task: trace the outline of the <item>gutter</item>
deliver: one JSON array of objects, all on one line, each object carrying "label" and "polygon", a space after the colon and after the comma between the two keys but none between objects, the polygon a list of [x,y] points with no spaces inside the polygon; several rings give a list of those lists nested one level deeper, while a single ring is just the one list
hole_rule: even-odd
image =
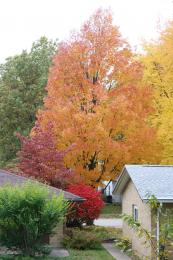
[{"label": "gutter", "polygon": [[[166,199],[158,198],[157,196],[157,200],[161,205],[166,203],[169,204],[169,203],[173,204],[173,199]],[[143,202],[148,202],[148,198],[141,198]]]}]

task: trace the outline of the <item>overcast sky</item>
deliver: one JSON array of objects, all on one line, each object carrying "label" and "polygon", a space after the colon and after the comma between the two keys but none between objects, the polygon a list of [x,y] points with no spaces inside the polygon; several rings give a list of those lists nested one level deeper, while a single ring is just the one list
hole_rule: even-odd
[{"label": "overcast sky", "polygon": [[120,30],[124,37],[128,39],[133,46],[138,45],[141,41],[142,38],[148,40],[151,38],[156,38],[157,24],[160,20],[161,27],[168,19],[173,19],[173,2],[170,0],[0,0],[0,31],[1,35],[0,40],[0,63],[3,62],[6,57],[20,53],[24,49],[30,49],[32,42],[44,35],[49,38],[62,40],[68,37],[70,31],[74,29],[79,29],[82,23],[99,7],[111,7],[114,14],[114,20],[115,24],[120,26]]}]

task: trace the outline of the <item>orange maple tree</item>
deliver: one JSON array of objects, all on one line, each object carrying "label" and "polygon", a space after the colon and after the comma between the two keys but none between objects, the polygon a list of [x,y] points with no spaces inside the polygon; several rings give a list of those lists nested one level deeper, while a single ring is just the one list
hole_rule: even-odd
[{"label": "orange maple tree", "polygon": [[111,11],[98,9],[82,27],[79,33],[72,34],[69,40],[60,44],[58,51],[54,58],[53,65],[50,70],[47,88],[48,94],[44,101],[44,108],[38,112],[37,122],[43,130],[51,122],[53,132],[56,139],[56,144],[58,148],[64,150],[72,144],[75,144],[65,158],[65,163],[67,167],[74,169],[76,173],[81,175],[85,183],[93,186],[97,186],[104,180],[109,180],[115,178],[122,166],[127,163],[156,162],[158,159],[156,155],[158,149],[155,138],[155,131],[147,123],[148,116],[152,111],[151,103],[152,95],[150,88],[142,85],[141,80],[143,70],[141,64],[137,62],[128,44],[121,36],[117,26],[113,26]]}]

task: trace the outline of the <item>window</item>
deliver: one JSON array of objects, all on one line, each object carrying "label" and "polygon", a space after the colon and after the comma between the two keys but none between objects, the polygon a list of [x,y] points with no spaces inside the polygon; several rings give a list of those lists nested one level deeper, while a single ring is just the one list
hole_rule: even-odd
[{"label": "window", "polygon": [[133,205],[133,215],[134,221],[138,221],[138,207],[135,205]]}]

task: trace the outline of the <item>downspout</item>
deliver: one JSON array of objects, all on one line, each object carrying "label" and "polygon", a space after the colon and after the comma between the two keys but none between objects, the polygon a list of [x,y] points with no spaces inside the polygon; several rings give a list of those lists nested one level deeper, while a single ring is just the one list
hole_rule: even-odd
[{"label": "downspout", "polygon": [[157,209],[156,224],[156,233],[157,247],[157,260],[161,259],[160,258],[160,212],[162,205],[162,203],[160,203],[159,207]]}]

